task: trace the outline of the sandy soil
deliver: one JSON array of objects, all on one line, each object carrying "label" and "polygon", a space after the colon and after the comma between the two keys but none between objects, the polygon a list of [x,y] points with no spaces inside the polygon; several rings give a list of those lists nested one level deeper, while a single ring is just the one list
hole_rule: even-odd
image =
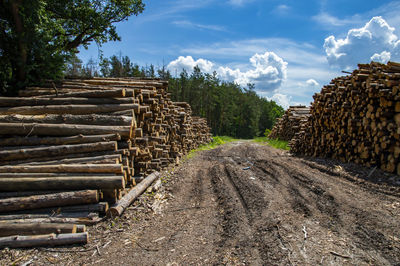
[{"label": "sandy soil", "polygon": [[91,241],[85,246],[50,248],[1,250],[0,255],[0,265],[29,263],[33,265],[55,264],[60,265],[277,265],[371,265],[395,265],[400,263],[400,180],[398,176],[389,175],[378,170],[322,159],[297,158],[284,151],[246,141],[241,141],[221,146],[214,150],[200,152],[194,157],[163,173],[162,186],[157,192],[149,192],[140,198],[122,217],[103,222],[89,229]]}]

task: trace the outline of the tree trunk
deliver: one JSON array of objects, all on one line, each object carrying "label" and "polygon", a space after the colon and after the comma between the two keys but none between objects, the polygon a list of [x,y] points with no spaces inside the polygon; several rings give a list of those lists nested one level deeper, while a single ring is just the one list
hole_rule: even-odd
[{"label": "tree trunk", "polygon": [[27,236],[20,236],[0,237],[0,248],[4,248],[6,247],[13,248],[22,248],[44,246],[54,246],[63,245],[82,244],[86,244],[89,238],[87,232],[82,233],[68,234],[51,234],[47,235]]},{"label": "tree trunk", "polygon": [[101,104],[97,105],[93,104],[79,105],[73,105],[58,105],[36,106],[7,107],[0,108],[0,114],[5,115],[11,114],[32,115],[55,114],[77,114],[77,115],[98,113],[110,113],[119,111],[130,110],[134,110],[137,114],[139,111],[139,104]]},{"label": "tree trunk", "polygon": [[14,107],[23,106],[58,105],[74,104],[81,105],[92,104],[96,105],[101,104],[134,104],[134,98],[86,98],[78,97],[80,98],[75,97],[63,98],[48,98],[28,97],[24,98],[18,97],[0,97],[0,107]]},{"label": "tree trunk", "polygon": [[110,173],[123,174],[123,168],[121,164],[60,164],[58,165],[50,165],[28,166],[23,165],[19,166],[0,166],[0,173]]},{"label": "tree trunk", "polygon": [[148,176],[142,181],[137,185],[128,193],[121,199],[109,208],[108,214],[113,217],[121,215],[127,207],[129,207],[135,199],[143,193],[147,188],[149,186],[160,176],[160,172],[154,172]]},{"label": "tree trunk", "polygon": [[0,212],[6,212],[24,210],[33,209],[37,209],[51,207],[56,207],[72,205],[87,204],[91,204],[99,202],[99,196],[97,190],[84,190],[86,191],[65,192],[50,194],[40,195],[36,195],[24,197],[8,198],[0,200]]},{"label": "tree trunk", "polygon": [[77,144],[90,143],[110,141],[119,141],[121,138],[119,134],[90,135],[83,135],[79,134],[79,135],[67,137],[42,137],[44,138],[36,137],[17,137],[17,136],[9,138],[4,138],[0,139],[0,147],[5,147],[2,149],[7,149],[7,146],[28,146],[51,145],[58,145]]},{"label": "tree trunk", "polygon": [[77,233],[77,226],[74,224],[67,224],[45,223],[28,223],[24,224],[6,223],[0,223],[0,237],[20,235],[41,235],[54,233],[57,234],[64,234],[68,233],[72,234]]},{"label": "tree trunk", "polygon": [[125,188],[125,180],[124,176],[111,175],[113,176],[67,176],[53,177],[31,178],[0,178],[0,191],[22,191],[45,190],[68,190],[91,189],[121,189]]},{"label": "tree trunk", "polygon": [[[114,151],[117,149],[117,142],[111,141],[113,142],[103,142],[82,144],[53,146],[43,147],[31,148],[16,150],[0,150],[0,161],[5,161],[23,159],[40,157],[45,156],[56,156],[88,152],[105,151],[109,150]],[[1,124],[0,129],[1,131]]]}]

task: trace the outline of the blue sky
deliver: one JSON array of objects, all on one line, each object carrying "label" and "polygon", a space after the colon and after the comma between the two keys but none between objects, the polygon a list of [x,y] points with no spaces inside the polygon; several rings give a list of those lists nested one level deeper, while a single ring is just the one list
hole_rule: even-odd
[{"label": "blue sky", "polygon": [[[221,79],[234,81],[244,86],[248,83],[255,83],[258,95],[273,99],[283,106],[298,104],[309,105],[315,92],[319,92],[322,86],[335,77],[342,75],[341,70],[351,70],[357,67],[357,63],[367,63],[372,60],[381,62],[400,61],[400,1],[322,0],[316,1],[274,0],[159,0],[145,1],[146,7],[143,13],[117,25],[118,32],[122,38],[122,42],[110,42],[102,45],[103,54],[107,57],[120,54],[129,56],[133,62],[144,66],[152,64],[159,66],[165,65],[174,73],[180,72],[184,68],[190,71],[196,64],[205,72],[216,71]],[[82,49],[79,56],[86,63],[91,57],[97,62],[99,53],[96,45],[91,45],[88,50]]]}]

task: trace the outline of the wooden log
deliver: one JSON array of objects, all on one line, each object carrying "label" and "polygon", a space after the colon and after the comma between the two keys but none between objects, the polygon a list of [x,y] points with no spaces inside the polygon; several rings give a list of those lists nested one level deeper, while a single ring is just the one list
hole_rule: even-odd
[{"label": "wooden log", "polygon": [[87,104],[85,105],[58,105],[36,106],[8,107],[4,107],[0,108],[0,114],[3,115],[17,114],[24,115],[32,115],[55,114],[77,114],[75,115],[108,113],[127,110],[133,110],[138,114],[140,105],[136,104],[108,104],[94,105]]},{"label": "wooden log", "polygon": [[99,217],[99,213],[93,212],[75,212],[55,213],[57,212],[49,213],[34,213],[37,210],[29,210],[33,213],[30,213],[27,211],[12,212],[12,214],[6,213],[0,215],[0,219],[1,221],[8,220],[26,220],[30,219],[51,218],[90,218],[90,219]]},{"label": "wooden log", "polygon": [[132,129],[133,130],[132,126],[109,126],[70,124],[52,124],[30,123],[0,123],[0,135],[9,135],[30,136],[34,135],[43,136],[72,136],[81,134],[86,135],[116,134],[119,134],[121,137],[126,139],[131,137],[133,133]]},{"label": "wooden log", "polygon": [[109,208],[108,215],[113,217],[121,215],[127,207],[129,207],[135,199],[139,196],[160,176],[160,172],[154,172],[146,177],[146,178],[133,188],[121,199],[119,200]]},{"label": "wooden log", "polygon": [[0,139],[0,147],[15,146],[27,146],[50,145],[59,145],[76,144],[89,143],[111,141],[119,141],[122,137],[118,134],[91,135],[85,135],[79,134],[79,135],[67,137],[42,137],[44,138],[36,137],[17,137],[17,136],[9,138],[4,138]]},{"label": "wooden log", "polygon": [[[120,163],[122,155],[120,150],[115,150],[113,151],[110,150],[106,151],[102,151],[85,153],[81,153],[62,155],[50,157],[40,157],[28,158],[20,160],[12,161],[0,161],[0,165],[26,165],[28,164],[33,165],[52,164],[56,159],[55,164],[64,163],[66,164],[72,162],[80,162],[84,163],[84,161],[89,162],[94,160],[95,161],[96,157],[102,157],[106,158],[108,156],[114,156],[116,155],[118,159],[118,163]],[[78,159],[82,159],[82,161],[75,161]]]},{"label": "wooden log", "polygon": [[78,104],[76,105],[83,104],[121,104],[133,104],[133,98],[86,98],[80,97],[58,98],[54,98],[22,97],[0,97],[0,107],[7,107],[28,106],[51,105],[63,105]]},{"label": "wooden log", "polygon": [[94,213],[99,213],[103,214],[107,212],[109,208],[108,202],[102,202],[91,204],[76,205],[66,206],[58,206],[47,208],[33,209],[29,210],[13,211],[14,214],[40,214],[51,215],[55,216],[60,214],[61,215],[67,215],[68,213],[77,214],[82,214],[86,213],[86,215],[80,216],[74,216],[77,217],[85,217],[89,214]]},{"label": "wooden log", "polygon": [[89,239],[87,231],[82,233],[66,234],[50,234],[46,235],[26,236],[18,236],[0,237],[0,248],[6,248],[4,247],[15,248],[25,248],[29,247],[50,246],[68,245],[77,244],[87,244]]},{"label": "wooden log", "polygon": [[97,175],[99,176],[66,176],[54,177],[32,178],[0,178],[0,191],[23,191],[44,190],[48,189],[49,190],[68,190],[91,189],[121,189],[125,188],[125,180],[124,176],[120,175],[103,176]]},{"label": "wooden log", "polygon": [[86,190],[82,191],[66,192],[41,195],[35,195],[24,197],[18,197],[12,198],[0,199],[0,212],[6,212],[22,210],[33,209],[37,209],[41,208],[66,206],[70,205],[89,204],[97,203],[99,200],[99,196],[97,190]]},{"label": "wooden log", "polygon": [[68,124],[91,125],[121,126],[132,126],[134,117],[132,113],[128,116],[115,116],[92,114],[81,115],[61,114],[55,114],[33,115],[21,115],[17,114],[9,115],[0,115],[0,123],[32,123],[55,124]]},{"label": "wooden log", "polygon": [[22,224],[8,223],[0,223],[0,237],[10,236],[17,235],[41,235],[54,233],[57,234],[64,234],[68,233],[72,234],[77,233],[77,226],[74,224],[67,224],[45,223],[26,223]]},{"label": "wooden log", "polygon": [[23,164],[27,165],[46,165],[67,164],[72,164],[76,163],[87,164],[117,164],[121,163],[121,155],[119,154],[114,154],[110,155],[97,156],[89,157],[84,157],[74,158],[62,159],[53,161],[35,162],[27,162]]},{"label": "wooden log", "polygon": [[[55,91],[51,92],[48,92],[41,96],[37,96],[37,98],[59,98],[76,97],[97,98],[116,98],[125,97],[126,93],[125,89],[118,88],[120,89],[99,90],[95,90],[89,91],[91,90],[81,91],[73,91],[65,93],[58,93],[57,95]],[[23,95],[24,91],[20,91],[20,96],[35,96],[33,95]]]},{"label": "wooden log", "polygon": [[114,152],[117,148],[117,142],[113,141],[109,142],[105,142],[91,143],[81,144],[67,145],[53,146],[32,148],[17,150],[0,150],[0,161],[5,161],[23,159],[42,157],[55,156],[80,153],[101,151],[114,150]]},{"label": "wooden log", "polygon": [[103,220],[105,218],[95,217],[87,217],[69,218],[49,217],[47,218],[40,218],[26,219],[6,220],[0,220],[0,223],[13,223],[17,224],[26,223],[61,223],[74,224],[93,225]]},{"label": "wooden log", "polygon": [[20,166],[0,166],[0,173],[110,173],[123,174],[123,168],[121,164],[60,164],[58,165],[49,165],[27,166],[22,165]]}]

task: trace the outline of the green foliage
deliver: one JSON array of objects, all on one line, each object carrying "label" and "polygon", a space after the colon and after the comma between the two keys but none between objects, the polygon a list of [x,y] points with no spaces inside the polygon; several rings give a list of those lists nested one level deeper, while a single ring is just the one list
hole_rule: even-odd
[{"label": "green foliage", "polygon": [[[78,52],[77,48],[82,45],[86,48],[93,40],[100,45],[105,42],[119,40],[114,23],[125,20],[132,14],[137,15],[143,11],[144,5],[141,0],[126,0],[120,1],[108,0],[104,1],[96,0],[35,0],[31,1],[25,0],[17,0],[13,1],[0,1],[0,80],[1,92],[11,94],[20,88],[38,82],[42,79],[58,79],[63,77],[66,61]],[[88,69],[80,67],[88,73]]]},{"label": "green foliage", "polygon": [[271,132],[271,129],[267,129],[269,128],[265,129],[264,135],[267,139],[268,138]]},{"label": "green foliage", "polygon": [[204,145],[199,146],[197,149],[191,150],[187,156],[185,157],[188,159],[193,157],[194,155],[195,157],[196,152],[206,150],[210,150],[214,149],[219,146],[229,142],[235,141],[238,140],[228,136],[215,136],[212,141],[211,143]]},{"label": "green foliage", "polygon": [[273,147],[278,149],[289,150],[290,148],[287,141],[285,141],[277,139],[270,139],[267,137],[257,137],[252,140],[257,143],[266,144]]}]

